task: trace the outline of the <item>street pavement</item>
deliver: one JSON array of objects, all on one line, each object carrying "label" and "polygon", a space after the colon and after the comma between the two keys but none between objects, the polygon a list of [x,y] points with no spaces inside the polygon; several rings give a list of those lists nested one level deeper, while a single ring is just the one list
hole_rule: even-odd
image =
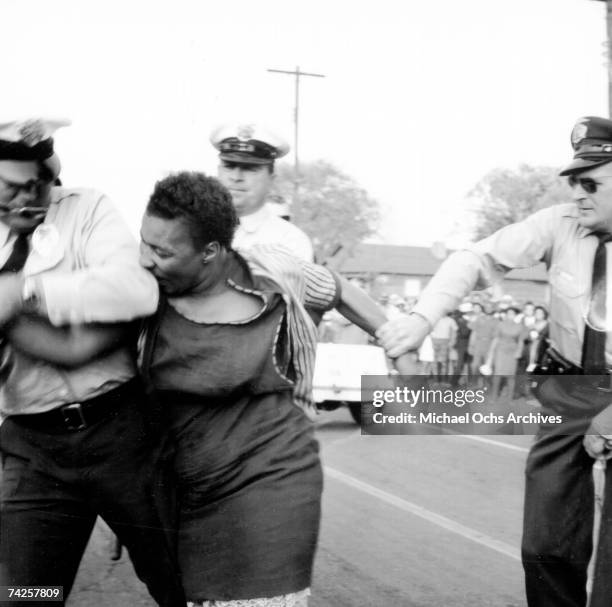
[{"label": "street pavement", "polygon": [[[310,607],[441,607],[523,607],[525,603],[519,551],[522,519],[523,467],[532,437],[392,436],[362,436],[346,409],[321,413],[317,425],[325,473],[322,525]],[[155,605],[136,578],[125,554],[117,563],[109,559],[110,533],[100,523],[94,532],[68,605],[88,607],[146,607]]]}]

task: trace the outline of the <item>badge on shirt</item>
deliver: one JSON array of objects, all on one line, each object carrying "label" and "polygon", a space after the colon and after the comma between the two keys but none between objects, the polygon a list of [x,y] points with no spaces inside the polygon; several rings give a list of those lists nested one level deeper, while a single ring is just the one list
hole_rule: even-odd
[{"label": "badge on shirt", "polygon": [[36,274],[53,267],[63,259],[64,255],[64,248],[61,242],[59,231],[54,224],[47,223],[43,223],[36,228],[31,237],[31,253],[24,272],[28,275]]}]

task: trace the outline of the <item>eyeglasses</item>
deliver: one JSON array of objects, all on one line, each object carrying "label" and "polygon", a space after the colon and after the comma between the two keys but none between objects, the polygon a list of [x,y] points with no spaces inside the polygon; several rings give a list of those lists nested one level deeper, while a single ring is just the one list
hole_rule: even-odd
[{"label": "eyeglasses", "polygon": [[[593,194],[597,192],[599,186],[602,185],[595,180],[591,178],[581,178],[571,174],[568,178],[568,184],[573,188],[579,185],[585,192],[589,194]],[[601,179],[612,178],[612,176],[600,176],[596,179]]]},{"label": "eyeglasses", "polygon": [[[13,201],[21,192],[29,193],[33,191],[38,195],[44,187],[50,185],[50,181],[42,178],[29,180],[25,183],[21,183],[12,181],[0,176],[0,183],[2,187],[5,200]],[[8,204],[0,203],[0,216],[18,216],[27,219],[43,219],[47,212],[46,208],[39,206],[34,206],[12,207]]]},{"label": "eyeglasses", "polygon": [[24,207],[12,208],[8,205],[4,204],[0,204],[0,217],[5,216],[18,216],[27,219],[43,219],[47,213],[47,208],[39,207]]},{"label": "eyeglasses", "polygon": [[51,182],[45,179],[31,179],[24,183],[15,182],[0,176],[0,182],[2,185],[4,191],[9,200],[15,199],[21,192],[30,193],[33,191],[38,194],[44,186],[48,186]]}]

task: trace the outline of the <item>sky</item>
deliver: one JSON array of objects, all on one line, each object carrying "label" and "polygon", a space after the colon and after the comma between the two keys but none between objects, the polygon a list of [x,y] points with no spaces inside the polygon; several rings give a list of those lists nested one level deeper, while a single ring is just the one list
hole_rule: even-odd
[{"label": "sky", "polygon": [[491,169],[524,163],[560,167],[571,159],[570,131],[579,116],[607,114],[607,75],[605,63],[605,2],[590,0],[449,0],[400,2],[396,0],[234,0],[230,2],[199,0],[146,1],[4,0],[0,3],[2,71],[0,121],[34,114],[71,118],[73,125],[57,133],[56,148],[62,160],[64,183],[101,189],[115,200],[135,232],[155,180],[172,170],[189,169],[216,173],[216,153],[207,139],[212,128],[225,120],[264,121],[293,142],[294,78],[267,72],[269,68],[324,73],[325,78],[302,78],[300,86],[300,160],[326,159],[354,178],[378,200],[382,211],[380,243],[427,245],[439,240],[455,247],[465,240],[469,192]]}]

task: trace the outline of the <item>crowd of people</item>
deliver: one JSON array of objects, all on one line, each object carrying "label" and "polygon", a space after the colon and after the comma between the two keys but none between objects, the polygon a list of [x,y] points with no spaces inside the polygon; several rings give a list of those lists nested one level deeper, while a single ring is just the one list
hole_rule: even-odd
[{"label": "crowd of people", "polygon": [[439,382],[447,382],[455,386],[477,382],[491,384],[492,392],[495,397],[501,396],[503,388],[511,399],[529,396],[525,375],[535,367],[538,353],[547,335],[547,308],[527,301],[522,307],[507,302],[493,307],[478,301],[472,303],[468,301],[452,312],[441,318],[435,325],[418,350],[421,374],[428,376]]}]

